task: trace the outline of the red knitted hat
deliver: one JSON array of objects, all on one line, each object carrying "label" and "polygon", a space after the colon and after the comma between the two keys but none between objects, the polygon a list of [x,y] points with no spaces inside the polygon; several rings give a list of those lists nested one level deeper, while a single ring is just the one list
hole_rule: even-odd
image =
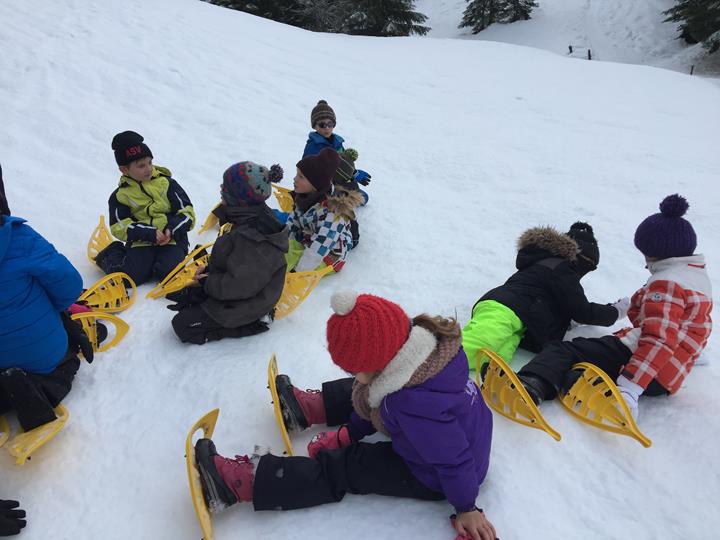
[{"label": "red knitted hat", "polygon": [[334,363],[346,371],[351,373],[381,371],[400,350],[408,338],[411,323],[409,317],[399,305],[374,295],[357,293],[352,291],[340,291],[333,294],[331,303],[334,313],[329,319],[327,325],[328,350]]}]

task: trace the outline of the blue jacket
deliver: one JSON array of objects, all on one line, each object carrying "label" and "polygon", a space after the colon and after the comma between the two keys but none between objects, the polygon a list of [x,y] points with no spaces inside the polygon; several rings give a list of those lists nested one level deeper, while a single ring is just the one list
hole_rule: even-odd
[{"label": "blue jacket", "polygon": [[67,336],[59,314],[76,301],[82,290],[82,278],[72,264],[47,241],[20,218],[2,215],[0,226],[0,369],[18,367],[28,372],[44,374],[53,371],[68,350]]},{"label": "blue jacket", "polygon": [[308,139],[303,154],[303,158],[309,155],[317,155],[325,148],[332,148],[338,152],[344,150],[343,144],[345,140],[340,136],[334,133],[331,137],[329,141],[317,132],[314,131],[309,133]]}]

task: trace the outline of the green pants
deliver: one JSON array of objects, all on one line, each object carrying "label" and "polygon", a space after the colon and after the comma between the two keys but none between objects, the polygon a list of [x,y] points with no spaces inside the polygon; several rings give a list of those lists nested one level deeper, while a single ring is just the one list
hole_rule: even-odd
[{"label": "green pants", "polygon": [[[289,239],[289,250],[285,255],[287,266],[286,272],[290,272],[295,268],[303,255],[305,247],[299,242],[293,239]],[[320,270],[328,266],[324,261],[313,270]]]},{"label": "green pants", "polygon": [[[499,355],[508,365],[525,332],[524,325],[513,311],[501,303],[491,300],[487,300],[478,303],[473,310],[472,317],[462,332],[462,344],[469,361],[469,366],[472,371],[476,368],[476,361],[480,349],[487,348]],[[484,357],[479,367],[481,369],[484,364],[488,363],[488,358]]]}]

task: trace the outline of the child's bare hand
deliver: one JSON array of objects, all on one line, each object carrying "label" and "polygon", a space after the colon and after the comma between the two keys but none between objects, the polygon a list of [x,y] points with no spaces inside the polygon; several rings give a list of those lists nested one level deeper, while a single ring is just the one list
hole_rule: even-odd
[{"label": "child's bare hand", "polygon": [[163,246],[168,244],[172,238],[172,236],[169,230],[165,229],[162,233],[160,230],[156,231],[156,240],[158,245]]},{"label": "child's bare hand", "polygon": [[199,284],[199,281],[204,278],[208,276],[208,274],[206,271],[207,267],[205,266],[201,266],[197,268],[193,277],[195,284]]},{"label": "child's bare hand", "polygon": [[496,540],[496,533],[494,527],[486,518],[484,514],[481,510],[472,510],[474,511],[460,513],[455,517],[454,526],[457,532],[465,538],[475,540]]}]

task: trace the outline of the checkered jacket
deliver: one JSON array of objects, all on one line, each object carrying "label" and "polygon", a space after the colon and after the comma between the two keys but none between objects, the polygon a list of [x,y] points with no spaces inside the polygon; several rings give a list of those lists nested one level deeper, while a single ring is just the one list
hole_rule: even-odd
[{"label": "checkered jacket", "polygon": [[348,252],[353,246],[353,240],[349,221],[336,215],[327,208],[327,200],[322,200],[303,213],[297,208],[290,214],[287,222],[290,237],[303,245],[306,249],[295,270],[312,270],[324,262],[334,267],[335,271],[339,271],[343,265]]},{"label": "checkered jacket", "polygon": [[621,330],[615,334],[634,353],[622,374],[645,389],[654,378],[672,394],[678,390],[707,343],[712,329],[711,311],[713,306],[711,284],[705,269],[705,262],[702,254],[666,259],[649,264],[648,268],[652,275],[649,281],[633,295],[628,316],[634,327]]}]

